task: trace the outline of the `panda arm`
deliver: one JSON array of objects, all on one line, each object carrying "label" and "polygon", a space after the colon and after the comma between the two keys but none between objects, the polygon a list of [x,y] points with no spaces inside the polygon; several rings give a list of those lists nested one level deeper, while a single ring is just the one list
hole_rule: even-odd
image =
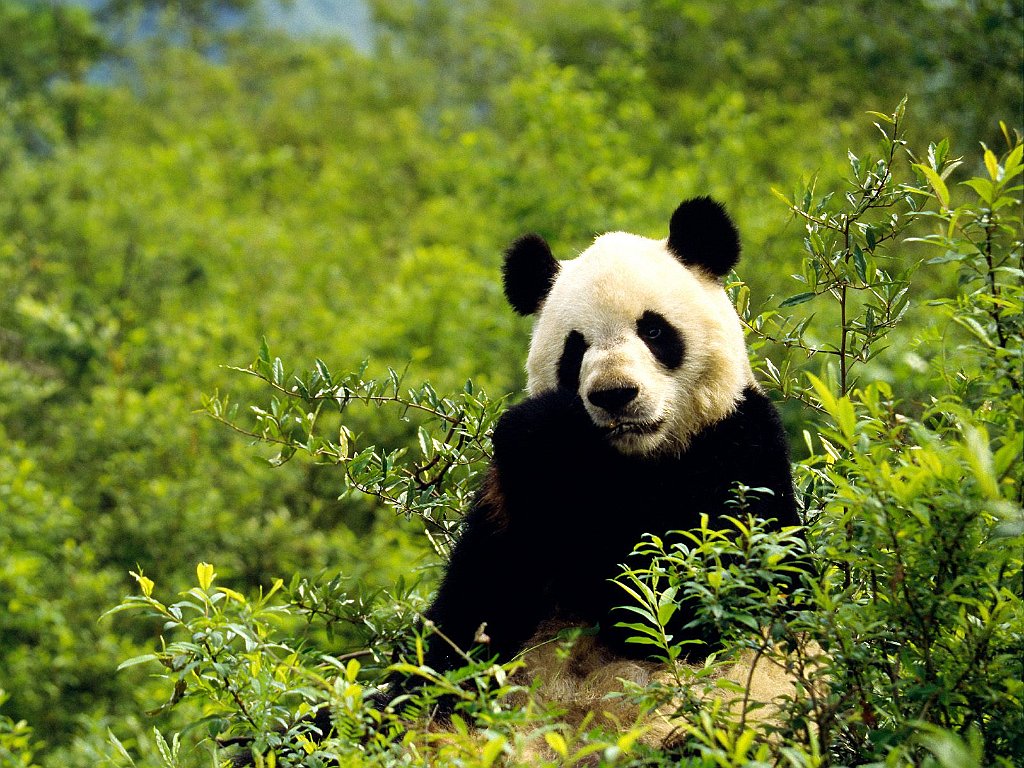
[{"label": "panda arm", "polygon": [[563,388],[558,388],[528,398],[507,410],[496,425],[493,437],[495,464],[502,475],[504,492],[511,498],[519,496],[526,487],[536,496],[535,486],[522,484],[525,477],[536,478],[540,474],[560,478],[559,487],[564,487],[565,462],[591,458],[602,449],[608,450],[577,393]]},{"label": "panda arm", "polygon": [[[580,399],[573,393],[561,389],[530,397],[504,412],[493,434],[494,461],[474,501],[436,597],[426,616],[463,650],[471,646],[481,624],[485,622],[490,652],[506,661],[518,652],[542,619],[550,616],[552,558],[558,556],[559,541],[569,523],[567,510],[573,508],[578,491],[566,481],[567,465],[587,460],[601,443]],[[431,657],[446,669],[458,664],[458,654],[441,637],[431,641]]]},{"label": "panda arm", "polygon": [[773,529],[801,525],[794,493],[788,442],[779,414],[769,399],[760,391],[748,387],[736,412],[723,423],[717,439],[717,465],[723,487],[731,499],[737,482],[753,489],[766,487],[771,493],[752,494],[747,500],[747,511],[762,519],[774,520]]},{"label": "panda arm", "polygon": [[533,632],[547,611],[536,569],[531,566],[528,545],[507,518],[508,511],[500,486],[499,474],[492,468],[467,517],[460,537],[452,552],[441,585],[425,616],[440,632],[429,639],[425,662],[437,671],[446,671],[463,665],[463,655],[476,645],[481,631],[488,638],[485,656],[497,656],[501,662],[511,659]]}]

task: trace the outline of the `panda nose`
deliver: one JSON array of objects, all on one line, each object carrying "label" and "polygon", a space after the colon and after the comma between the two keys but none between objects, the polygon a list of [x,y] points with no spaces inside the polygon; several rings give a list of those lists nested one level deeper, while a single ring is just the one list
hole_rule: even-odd
[{"label": "panda nose", "polygon": [[640,388],[633,386],[627,387],[618,387],[591,391],[587,397],[592,404],[610,413],[619,413],[636,398]]}]

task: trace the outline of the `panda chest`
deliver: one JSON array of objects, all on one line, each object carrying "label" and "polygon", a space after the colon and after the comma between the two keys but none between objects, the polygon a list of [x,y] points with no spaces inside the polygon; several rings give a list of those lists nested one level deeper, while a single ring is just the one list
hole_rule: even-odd
[{"label": "panda chest", "polygon": [[569,463],[557,477],[538,477],[529,494],[519,496],[510,520],[514,535],[529,540],[529,550],[552,555],[576,568],[582,562],[621,562],[645,533],[662,534],[668,531],[693,527],[698,524],[704,493],[693,493],[701,484],[683,461],[639,461],[615,455],[599,460],[589,459],[584,466]]}]

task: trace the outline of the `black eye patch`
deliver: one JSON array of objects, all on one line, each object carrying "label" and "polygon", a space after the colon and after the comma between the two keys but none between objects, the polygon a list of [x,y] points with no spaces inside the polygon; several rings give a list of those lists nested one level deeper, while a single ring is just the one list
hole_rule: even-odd
[{"label": "black eye patch", "polygon": [[685,354],[685,344],[678,330],[673,326],[659,313],[648,310],[637,320],[637,334],[644,342],[658,361],[669,370],[674,370],[680,366]]},{"label": "black eye patch", "polygon": [[558,365],[558,382],[559,386],[573,392],[578,392],[580,384],[580,374],[583,358],[589,346],[581,332],[574,330],[567,335],[562,353]]}]

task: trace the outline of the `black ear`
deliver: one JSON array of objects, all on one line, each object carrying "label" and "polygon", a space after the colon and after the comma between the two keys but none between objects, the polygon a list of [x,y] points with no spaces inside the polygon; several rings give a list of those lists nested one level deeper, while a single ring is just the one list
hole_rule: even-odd
[{"label": "black ear", "polygon": [[505,295],[513,309],[521,315],[530,315],[536,312],[546,297],[557,275],[559,266],[546,242],[540,235],[528,234],[517,239],[506,251],[503,269],[503,279]]},{"label": "black ear", "polygon": [[669,228],[668,249],[686,265],[701,268],[717,277],[723,277],[738,263],[740,251],[739,234],[724,207],[709,197],[699,197],[681,202],[671,217]]}]

